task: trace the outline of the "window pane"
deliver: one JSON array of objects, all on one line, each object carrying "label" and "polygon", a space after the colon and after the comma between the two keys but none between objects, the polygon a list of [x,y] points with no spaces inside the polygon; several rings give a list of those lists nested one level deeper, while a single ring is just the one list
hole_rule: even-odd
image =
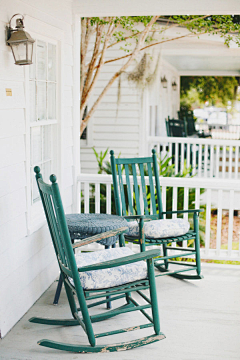
[{"label": "window pane", "polygon": [[33,56],[32,58],[33,64],[29,65],[29,75],[30,79],[35,79],[36,77],[36,46],[34,42],[33,47]]},{"label": "window pane", "polygon": [[36,179],[35,178],[35,174],[33,168],[31,168],[32,182],[32,203],[34,203],[38,201],[40,199],[39,192],[37,185]]},{"label": "window pane", "polygon": [[48,44],[48,80],[52,81],[56,81],[56,45],[50,44]]},{"label": "window pane", "polygon": [[38,120],[46,120],[47,118],[46,99],[46,88],[47,84],[44,82],[38,82],[37,85],[37,104]]},{"label": "window pane", "polygon": [[48,83],[48,92],[47,96],[48,106],[48,119],[56,119],[56,84],[54,83]]},{"label": "window pane", "polygon": [[32,146],[31,161],[31,165],[39,165],[42,159],[42,142],[41,131],[41,127],[32,127],[31,130],[31,142]]},{"label": "window pane", "polygon": [[51,161],[47,161],[49,162],[44,163],[42,169],[43,178],[45,182],[48,182],[49,178],[51,174]]},{"label": "window pane", "polygon": [[46,76],[47,72],[46,70],[47,58],[47,48],[46,43],[41,41],[37,41],[37,79],[42,80],[46,80]]},{"label": "window pane", "polygon": [[32,122],[37,120],[36,115],[36,88],[35,81],[30,81],[29,86],[29,90],[30,94],[29,98],[30,104],[30,121]]},{"label": "window pane", "polygon": [[51,158],[51,126],[43,126],[43,161],[50,160]]}]

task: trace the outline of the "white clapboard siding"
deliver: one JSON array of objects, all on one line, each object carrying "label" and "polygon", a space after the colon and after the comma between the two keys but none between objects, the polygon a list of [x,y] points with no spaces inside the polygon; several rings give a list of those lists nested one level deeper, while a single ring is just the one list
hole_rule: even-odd
[{"label": "white clapboard siding", "polygon": [[[25,78],[27,67],[15,66],[10,47],[6,47],[4,29],[13,14],[21,12],[24,16],[26,30],[35,35],[56,39],[59,43],[59,71],[61,75],[59,93],[63,95],[59,108],[62,121],[59,127],[63,135],[58,137],[60,143],[57,144],[58,154],[58,162],[61,166],[56,175],[61,178],[61,188],[68,211],[72,209],[73,195],[73,123],[73,87],[74,83],[73,72],[74,59],[73,54],[73,44],[72,1],[67,0],[37,1],[0,0],[0,25],[3,30],[0,34],[0,171],[0,284],[1,291],[0,302],[0,333],[2,338],[34,303],[49,286],[58,274],[57,265],[47,226],[36,227],[31,235],[31,220],[35,215],[41,215],[43,207],[37,207],[38,214],[32,213],[27,202],[27,196],[29,192],[28,165],[30,156],[29,137],[29,130],[26,116],[28,112],[27,108]],[[9,87],[12,91],[12,96],[6,96],[6,91]]]},{"label": "white clapboard siding", "polygon": [[21,134],[20,136],[17,136],[8,138],[0,139],[0,154],[4,155],[5,156],[0,156],[0,168],[14,164],[20,163],[21,162],[25,160],[25,147],[24,138]]},{"label": "white clapboard siding", "polygon": [[26,210],[26,194],[25,187],[24,187],[20,189],[19,189],[0,198],[0,225],[4,224],[6,222],[10,221],[13,216],[13,218],[25,212]]},{"label": "white clapboard siding", "polygon": [[[27,236],[27,229],[26,218],[25,213],[23,213],[16,217],[13,217],[7,222],[0,226],[0,234],[1,232],[0,241],[0,255],[6,251],[14,247],[15,247],[17,240]],[[0,258],[3,259],[3,257]]]},{"label": "white clapboard siding", "polygon": [[[24,162],[20,162],[22,163],[15,164],[10,166],[4,167],[0,169],[0,198],[17,190],[22,188],[26,185],[25,172],[25,166]],[[17,181],[15,180],[18,179]]]},{"label": "white clapboard siding", "polygon": [[[4,81],[0,79],[0,109],[9,109],[24,108],[25,106],[25,94],[23,81],[13,81],[7,80],[9,81]],[[12,96],[6,96],[6,88],[11,88],[12,92]]]},{"label": "white clapboard siding", "polygon": [[12,109],[11,111],[8,109],[0,109],[0,139],[2,138],[6,138],[10,137],[17,136],[20,134],[24,134],[25,132],[25,119],[24,110],[23,108],[21,109]]}]

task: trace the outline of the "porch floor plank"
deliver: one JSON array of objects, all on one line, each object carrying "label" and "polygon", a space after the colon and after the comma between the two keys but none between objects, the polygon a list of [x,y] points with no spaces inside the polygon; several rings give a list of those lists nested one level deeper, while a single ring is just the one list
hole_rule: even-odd
[{"label": "porch floor plank", "polygon": [[[236,266],[212,264],[203,264],[203,271],[204,279],[199,281],[184,281],[166,276],[156,278],[161,325],[161,331],[166,335],[166,339],[143,348],[137,348],[129,351],[111,354],[74,354],[38,346],[37,341],[44,338],[63,342],[87,344],[86,337],[80,327],[69,327],[51,326],[29,323],[28,319],[34,316],[64,318],[71,317],[64,292],[62,292],[58,306],[53,306],[52,303],[57,283],[53,284],[5,337],[0,342],[0,359],[28,360],[75,359],[85,358],[89,360],[102,359],[113,359],[129,360],[153,359],[176,360],[222,360],[239,359],[240,345],[240,266]],[[120,315],[105,322],[105,331],[111,331],[117,328],[123,328],[129,325],[128,319],[131,315],[131,325],[137,325],[142,323],[142,317],[136,313]],[[125,341],[122,335],[126,335],[129,341],[137,337],[149,336],[153,330],[147,329],[140,330],[121,335],[121,341]],[[119,340],[119,336],[114,335],[106,339],[97,339],[98,344]],[[102,331],[103,324],[97,323],[93,325],[95,333]],[[101,312],[105,305],[100,305],[97,312]],[[94,307],[92,313],[96,313]]]}]

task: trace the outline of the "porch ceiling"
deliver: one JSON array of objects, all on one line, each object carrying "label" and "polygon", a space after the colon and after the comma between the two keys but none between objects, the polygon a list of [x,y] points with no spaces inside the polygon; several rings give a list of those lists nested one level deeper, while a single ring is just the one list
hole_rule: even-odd
[{"label": "porch ceiling", "polygon": [[172,65],[178,70],[180,75],[199,75],[232,76],[240,76],[240,56],[205,56],[183,55],[179,55],[171,56],[173,55],[168,55],[163,57],[167,61]]},{"label": "porch ceiling", "polygon": [[193,15],[216,14],[220,15],[225,14],[240,14],[240,4],[239,0],[211,0],[213,1],[205,0],[167,0],[169,1],[161,0],[130,0],[132,1],[126,0],[119,1],[105,0],[101,1],[97,0],[83,1],[85,0],[74,0],[73,3],[74,12],[83,16],[112,16],[149,15],[184,15],[189,14]]}]

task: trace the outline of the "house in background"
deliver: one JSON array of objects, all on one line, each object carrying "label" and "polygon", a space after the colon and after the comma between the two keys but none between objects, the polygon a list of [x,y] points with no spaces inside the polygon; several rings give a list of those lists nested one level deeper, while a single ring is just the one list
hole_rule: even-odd
[{"label": "house in background", "polygon": [[[160,58],[159,64],[154,83],[143,90],[138,88],[135,84],[128,81],[126,75],[122,77],[120,103],[118,99],[118,81],[115,82],[103,99],[88,125],[86,139],[81,139],[81,172],[86,173],[97,173],[97,162],[92,149],[93,145],[97,152],[104,151],[108,148],[115,150],[116,155],[120,152],[122,156],[149,156],[150,146],[154,137],[167,137],[165,119],[169,116],[173,118],[178,118],[177,112],[180,108],[180,76],[240,76],[240,49],[235,43],[231,43],[229,48],[224,44],[224,40],[218,35],[209,36],[205,34],[198,37],[190,36],[158,45],[147,51],[153,57],[155,65],[158,57]],[[90,106],[98,96],[113,74],[122,66],[124,59],[106,64],[102,70],[90,101]],[[123,55],[120,45],[116,45],[106,52],[106,60],[118,58]],[[166,30],[163,36],[167,39],[182,36],[188,32],[183,28]],[[135,62],[125,72],[134,72]],[[164,77],[168,81],[164,88],[162,81]],[[142,54],[138,58],[139,62]],[[176,87],[171,85],[175,83]]]},{"label": "house in background", "polygon": [[[39,164],[46,178],[52,171],[56,172],[59,182],[66,212],[76,211],[77,205],[76,191],[78,182],[77,177],[80,172],[80,143],[79,138],[80,118],[79,111],[80,47],[80,16],[133,15],[144,15],[158,14],[160,8],[162,14],[204,14],[209,11],[209,2],[205,0],[200,2],[191,0],[177,1],[150,0],[146,2],[142,0],[123,1],[114,3],[110,0],[101,1],[65,0],[56,1],[22,0],[2,0],[0,4],[0,20],[1,24],[0,49],[0,208],[0,337],[4,337],[7,333],[50,285],[58,275],[57,265],[46,223],[37,193],[33,173],[33,167]],[[12,16],[17,13],[24,15],[24,22],[26,29],[35,40],[34,65],[22,67],[15,65],[11,51],[5,41],[5,28]],[[224,3],[213,0],[211,4],[211,12],[217,14],[228,14],[239,13],[239,0],[231,0]],[[106,148],[109,144],[100,138],[99,142]],[[136,148],[139,148],[140,134],[135,141]],[[140,128],[139,122],[131,126]],[[104,114],[101,124],[107,121]],[[124,116],[130,113],[127,108]],[[86,155],[82,149],[82,157]],[[129,138],[125,143],[129,145]],[[125,147],[120,144],[119,149]]]}]

